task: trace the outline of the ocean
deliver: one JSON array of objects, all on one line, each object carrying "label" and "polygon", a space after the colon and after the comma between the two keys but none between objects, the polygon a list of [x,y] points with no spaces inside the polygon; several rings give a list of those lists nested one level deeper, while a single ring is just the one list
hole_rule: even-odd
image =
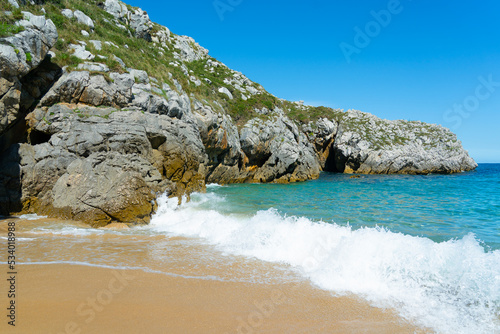
[{"label": "ocean", "polygon": [[[206,193],[196,193],[179,205],[178,200],[160,196],[158,209],[150,225],[117,231],[91,229],[86,226],[36,222],[25,227],[26,237],[21,242],[24,250],[21,260],[23,264],[48,263],[69,263],[120,268],[139,268],[148,271],[189,278],[252,282],[277,282],[307,280],[317,287],[339,296],[358,296],[376,307],[395,309],[403,319],[441,333],[500,333],[500,164],[480,164],[476,171],[451,175],[358,175],[322,173],[318,180],[285,185],[271,184],[208,185]],[[39,217],[24,216],[33,220]]]}]

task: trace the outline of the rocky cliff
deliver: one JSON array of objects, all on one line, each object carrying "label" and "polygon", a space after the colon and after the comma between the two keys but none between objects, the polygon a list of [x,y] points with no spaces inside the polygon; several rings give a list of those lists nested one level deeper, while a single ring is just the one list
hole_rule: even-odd
[{"label": "rocky cliff", "polygon": [[383,120],[366,113],[309,106],[276,98],[241,73],[230,69],[212,57],[190,37],[173,34],[167,28],[151,22],[147,13],[115,0],[101,2],[80,0],[23,2],[1,0],[0,63],[0,215],[15,212],[34,212],[86,221],[95,225],[104,225],[110,222],[148,222],[157,194],[165,192],[178,196],[204,190],[206,183],[276,182],[285,183],[317,178],[321,171],[353,173],[405,173],[409,174],[450,173],[471,170],[477,166],[464,150],[454,134],[441,126],[416,122]]}]

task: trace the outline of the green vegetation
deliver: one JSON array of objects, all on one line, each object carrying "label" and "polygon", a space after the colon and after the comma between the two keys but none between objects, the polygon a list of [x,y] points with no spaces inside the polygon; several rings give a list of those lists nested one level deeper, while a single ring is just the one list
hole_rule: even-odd
[{"label": "green vegetation", "polygon": [[343,112],[340,110],[322,106],[317,107],[311,106],[299,106],[295,103],[288,101],[282,102],[282,107],[284,110],[288,110],[288,116],[292,119],[294,119],[302,123],[307,123],[316,121],[321,118],[325,118],[332,119],[338,121],[342,118]]},{"label": "green vegetation", "polygon": [[45,117],[44,115],[43,120],[43,121],[49,125],[53,124],[51,123],[53,122],[48,121]]},{"label": "green vegetation", "polygon": [[91,108],[85,108],[81,109],[77,108],[73,110],[72,109],[72,113],[76,115],[77,117],[87,119],[91,117],[97,117],[105,119],[109,119],[110,115],[117,111],[117,110],[112,108],[106,107],[102,108],[98,107],[93,107]]},{"label": "green vegetation", "polygon": [[[227,112],[239,126],[254,117],[264,118],[268,117],[254,111],[265,108],[272,110],[279,107],[293,119],[305,123],[316,120],[322,117],[336,118],[339,111],[324,107],[303,107],[291,102],[280,100],[263,90],[261,86],[254,83],[250,84],[259,91],[256,95],[247,94],[245,101],[242,93],[226,82],[233,79],[234,72],[222,64],[215,66],[211,70],[207,64],[208,59],[217,64],[216,59],[210,57],[185,63],[188,73],[187,77],[182,67],[182,63],[175,58],[173,54],[182,52],[175,45],[172,40],[166,42],[166,48],[135,37],[129,27],[121,28],[116,25],[114,17],[97,6],[98,0],[83,1],[79,0],[59,0],[55,1],[47,1],[43,7],[47,13],[42,13],[42,6],[36,5],[29,5],[27,10],[37,15],[44,15],[52,20],[58,29],[59,38],[53,50],[57,54],[53,61],[62,67],[67,66],[68,71],[74,71],[84,61],[72,55],[72,51],[68,49],[70,44],[77,44],[81,41],[86,42],[86,48],[91,54],[105,56],[102,60],[93,60],[103,62],[113,71],[122,73],[126,72],[115,58],[115,56],[123,60],[126,65],[146,72],[158,80],[160,88],[162,83],[166,83],[175,90],[174,79],[182,86],[184,91],[193,99],[200,101],[211,106],[214,110]],[[69,8],[73,10],[80,10],[90,16],[94,20],[95,29],[88,38],[81,34],[81,30],[88,30],[88,27],[79,23],[74,19],[69,19],[63,16],[60,11],[65,8]],[[102,50],[96,50],[90,40],[100,40],[102,44]],[[227,88],[233,96],[232,100],[226,95],[218,92],[221,87]],[[19,18],[20,10],[17,15],[12,15],[7,23],[11,25]],[[153,34],[164,28],[155,23],[152,30]],[[194,84],[188,77],[193,76],[201,81],[201,85]],[[105,75],[106,80],[112,81],[106,73],[92,73]],[[192,48],[197,48],[195,44],[190,42]],[[130,11],[136,9],[128,6]],[[174,38],[172,32],[169,37]],[[243,84],[243,89],[248,86]],[[164,93],[160,96],[166,97]]]},{"label": "green vegetation", "polygon": [[0,0],[0,7],[11,13],[9,14],[4,11],[0,11],[0,38],[5,37],[11,36],[20,32],[24,30],[24,27],[15,25],[15,22],[23,18],[23,14],[19,8],[15,8],[10,5],[7,0]]},{"label": "green vegetation", "polygon": [[78,66],[78,64],[82,63],[84,61],[73,55],[71,55],[67,53],[60,53],[56,58],[56,62],[59,66],[63,67],[64,66],[69,66],[68,70],[70,71]]},{"label": "green vegetation", "polygon": [[17,26],[9,24],[4,22],[0,22],[0,37],[7,37],[18,33],[24,30],[25,29],[21,26]]},{"label": "green vegetation", "polygon": [[[255,110],[281,108],[289,117],[299,122],[308,123],[323,117],[339,120],[344,112],[325,107],[302,106],[295,103],[278,99],[267,92],[257,83],[242,83],[242,88],[252,87],[258,90],[257,94],[246,94],[246,101],[240,91],[231,84],[225,83],[234,79],[235,72],[210,57],[185,63],[182,69],[182,63],[175,58],[175,53],[179,54],[181,50],[177,49],[173,40],[177,36],[171,33],[165,47],[135,37],[130,27],[119,27],[115,22],[115,18],[97,6],[98,0],[54,0],[45,2],[43,14],[41,5],[30,5],[25,9],[37,15],[43,15],[52,20],[58,29],[59,38],[53,49],[57,56],[52,60],[62,67],[67,66],[68,71],[74,71],[84,61],[72,55],[69,45],[85,42],[87,51],[105,58],[93,60],[105,63],[111,71],[123,73],[127,70],[122,68],[115,56],[121,59],[126,65],[139,70],[143,70],[158,80],[159,88],[165,83],[175,90],[174,79],[193,100],[197,100],[209,105],[215,110],[227,112],[240,127],[250,119],[256,117],[263,119],[268,117]],[[77,22],[75,18],[69,19],[60,13],[65,8],[80,10],[90,16],[94,22],[95,29],[88,37],[81,35],[81,30],[88,30],[88,27]],[[22,15],[19,10],[13,10],[13,15],[0,19],[1,24],[12,26]],[[226,95],[218,92],[221,87],[227,88],[235,98],[231,99]],[[96,50],[90,40],[101,40],[102,50]],[[154,34],[161,31],[163,27],[155,23],[152,32]],[[202,82],[199,86],[190,81],[191,75]],[[206,64],[209,60],[218,65],[211,68]],[[91,73],[104,75],[105,79],[112,82],[107,73]],[[198,47],[190,41],[191,47]],[[159,94],[166,98],[165,92]],[[31,59],[30,55],[26,54],[27,59]],[[128,6],[130,11],[136,9]],[[8,0],[0,0],[4,4]],[[9,32],[15,33],[16,29]]]}]

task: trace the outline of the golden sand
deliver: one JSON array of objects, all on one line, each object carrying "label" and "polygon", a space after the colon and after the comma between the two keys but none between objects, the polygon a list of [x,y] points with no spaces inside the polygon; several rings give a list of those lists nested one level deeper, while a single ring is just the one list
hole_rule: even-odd
[{"label": "golden sand", "polygon": [[[19,265],[16,329],[10,331],[18,333],[414,333],[417,329],[405,323],[391,312],[371,307],[362,301],[347,297],[333,297],[327,292],[315,289],[306,283],[273,285],[226,282],[169,277],[162,274],[146,273],[142,271],[119,270],[81,266],[56,264],[52,265]],[[4,320],[0,327],[2,334],[10,328]]]},{"label": "golden sand", "polygon": [[[4,292],[0,298],[0,309],[4,310],[0,327],[0,333],[205,333],[415,333],[423,332],[397,316],[394,311],[371,307],[367,302],[355,297],[335,297],[326,291],[320,290],[303,281],[296,283],[248,283],[184,277],[134,270],[124,270],[68,264],[22,264],[17,266],[16,289],[16,328],[7,324],[7,308],[9,300]],[[8,291],[8,281],[2,276],[0,287],[2,292]],[[0,235],[6,236],[5,219],[0,225]],[[3,260],[1,275],[6,277],[7,267]],[[228,278],[232,273],[225,270]],[[180,256],[189,256],[189,252]]]}]

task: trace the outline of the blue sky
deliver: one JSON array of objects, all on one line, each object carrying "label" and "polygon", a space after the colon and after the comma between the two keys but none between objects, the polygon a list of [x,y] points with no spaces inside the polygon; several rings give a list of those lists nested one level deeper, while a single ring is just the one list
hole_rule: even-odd
[{"label": "blue sky", "polygon": [[210,50],[210,55],[262,85],[271,93],[279,97],[295,101],[302,100],[309,104],[366,111],[383,118],[417,120],[440,124],[452,129],[472,156],[479,162],[500,162],[500,2],[491,0],[476,2],[469,1],[441,2],[427,0],[341,1],[274,1],[248,0],[146,1],[127,0],[129,4],[140,7],[148,12],[152,20],[166,26],[174,33],[191,36],[201,45]]}]

